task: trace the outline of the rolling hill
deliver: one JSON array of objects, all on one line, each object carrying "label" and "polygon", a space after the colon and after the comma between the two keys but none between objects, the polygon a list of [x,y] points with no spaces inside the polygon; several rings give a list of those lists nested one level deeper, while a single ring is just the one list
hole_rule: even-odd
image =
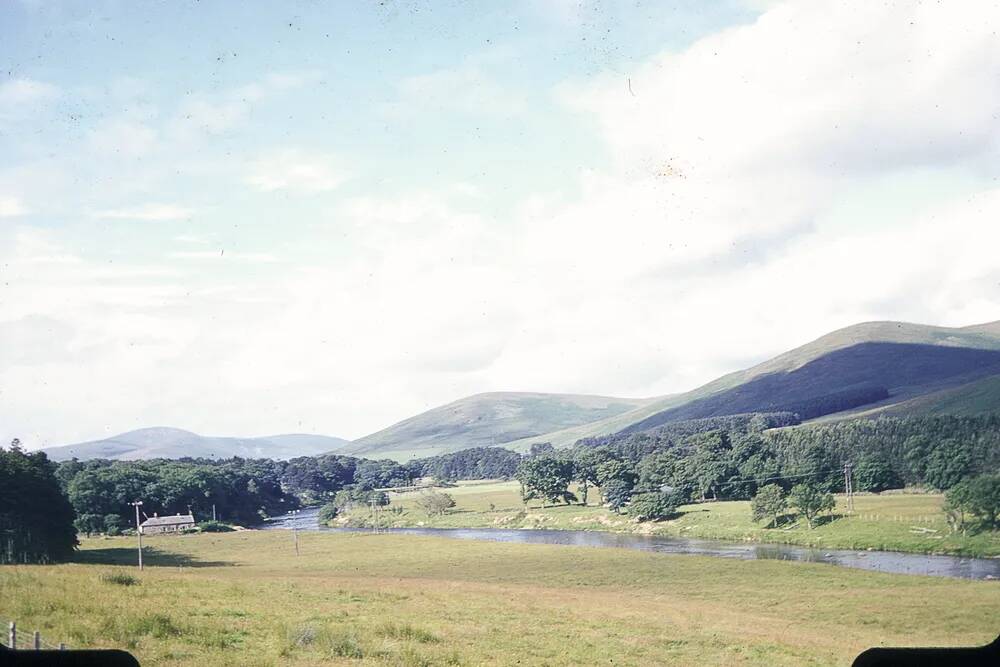
[{"label": "rolling hill", "polygon": [[82,460],[98,458],[128,460],[193,457],[199,458],[262,457],[285,459],[334,451],[343,448],[349,441],[329,436],[302,434],[286,434],[255,438],[207,437],[179,429],[163,427],[136,430],[105,439],[43,449],[51,459],[57,461],[70,459],[75,457]]},{"label": "rolling hill", "polygon": [[174,428],[143,429],[100,440],[46,449],[52,459],[89,458],[131,459],[234,456],[284,458],[333,452],[361,457],[405,460],[483,446],[500,446],[524,452],[535,442],[550,442],[558,447],[569,447],[580,438],[643,430],[678,421],[753,412],[795,411],[805,420],[826,421],[886,414],[921,415],[969,415],[1000,412],[1000,321],[957,329],[896,322],[868,322],[841,329],[750,368],[733,372],[686,393],[643,399],[584,395],[508,392],[478,394],[426,411],[353,442],[325,436],[296,434],[251,438],[206,437]]},{"label": "rolling hill", "polygon": [[[564,411],[582,397],[560,397],[542,394],[484,394],[463,399],[429,411],[354,442],[343,451],[360,456],[405,459],[479,446],[498,445],[524,452],[535,442],[550,442],[559,447],[570,446],[580,438],[648,429],[674,421],[758,411],[796,411],[805,419],[832,419],[885,413],[928,414],[977,414],[1000,411],[1000,321],[958,329],[897,322],[870,322],[843,328],[750,368],[731,373],[686,393],[648,399],[585,398],[608,402],[604,411],[570,409],[564,426],[548,429],[544,427],[559,420],[536,419],[543,406],[561,405]],[[512,397],[535,397],[543,401],[534,408],[524,411]]]},{"label": "rolling hill", "polygon": [[[952,328],[897,322],[867,322],[840,329],[748,369],[728,374],[689,392],[655,399],[632,411],[601,421],[549,433],[538,438],[515,441],[505,446],[524,451],[534,441],[545,440],[559,447],[569,446],[581,438],[651,427],[692,414],[707,416],[747,412],[738,408],[766,409],[776,407],[765,391],[755,391],[774,383],[793,396],[799,391],[806,396],[830,395],[851,388],[843,384],[847,376],[856,384],[886,388],[890,397],[878,402],[846,409],[836,414],[843,417],[873,414],[919,397],[970,384],[1000,372],[992,363],[992,353],[1000,351],[1000,325],[999,321],[970,327]],[[959,392],[949,404],[938,407],[940,415],[965,413],[962,397],[973,395]],[[904,359],[912,367],[903,376],[893,366]],[[946,358],[955,360],[957,366],[950,368],[937,354],[943,350]],[[838,361],[848,365],[829,375],[823,369],[835,369]],[[986,368],[977,368],[977,359],[988,360]],[[911,403],[910,412],[921,413],[920,405]],[[718,406],[709,413],[703,411],[708,404]],[[1000,403],[993,403],[991,411],[1000,411]],[[755,400],[746,400],[748,394],[756,394]],[[960,350],[974,350],[969,357]],[[931,365],[931,357],[938,360],[938,366]],[[802,386],[795,383],[799,378],[806,381]],[[949,356],[949,350],[958,350],[954,357]],[[980,404],[975,413],[984,412]]]},{"label": "rolling hill", "polygon": [[632,399],[585,395],[499,392],[474,395],[422,413],[355,441],[340,452],[362,457],[409,459],[482,446],[503,445],[511,441],[597,421],[629,411],[646,403],[648,399]]}]

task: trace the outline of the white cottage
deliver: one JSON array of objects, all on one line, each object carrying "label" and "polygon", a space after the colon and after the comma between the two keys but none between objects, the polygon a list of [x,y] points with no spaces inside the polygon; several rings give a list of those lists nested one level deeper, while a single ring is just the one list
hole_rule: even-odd
[{"label": "white cottage", "polygon": [[160,517],[154,513],[154,516],[145,520],[140,526],[140,532],[145,535],[151,534],[174,533],[191,528],[195,527],[195,521],[192,514],[179,515]]}]

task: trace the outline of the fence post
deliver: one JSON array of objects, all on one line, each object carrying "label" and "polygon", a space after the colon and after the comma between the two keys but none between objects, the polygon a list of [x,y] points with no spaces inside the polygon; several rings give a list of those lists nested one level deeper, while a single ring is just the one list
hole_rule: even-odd
[{"label": "fence post", "polygon": [[8,645],[11,650],[16,650],[16,623],[12,620],[9,625],[9,634]]},{"label": "fence post", "polygon": [[41,641],[40,632],[36,630],[33,633],[33,646],[34,650],[41,650]]}]

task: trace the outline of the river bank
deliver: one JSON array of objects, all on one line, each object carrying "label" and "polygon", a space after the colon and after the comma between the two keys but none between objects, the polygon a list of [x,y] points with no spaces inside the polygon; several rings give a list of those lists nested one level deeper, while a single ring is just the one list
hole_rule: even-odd
[{"label": "river bank", "polygon": [[[855,495],[853,512],[848,513],[844,497],[837,497],[837,509],[813,529],[792,518],[777,528],[765,528],[751,521],[749,502],[741,501],[703,503],[681,506],[677,517],[667,521],[639,523],[594,504],[546,506],[533,502],[526,506],[520,502],[517,482],[496,482],[469,482],[437,490],[452,495],[457,505],[443,515],[428,516],[415,505],[416,492],[390,494],[390,507],[379,512],[378,521],[381,526],[399,528],[457,528],[532,529],[600,531],[638,535],[710,539],[742,543],[795,545],[817,549],[867,550],[983,558],[1000,558],[1000,533],[961,534],[950,531],[940,507],[944,498],[939,494]],[[369,527],[373,524],[370,509],[357,506],[332,524],[341,527]]]}]

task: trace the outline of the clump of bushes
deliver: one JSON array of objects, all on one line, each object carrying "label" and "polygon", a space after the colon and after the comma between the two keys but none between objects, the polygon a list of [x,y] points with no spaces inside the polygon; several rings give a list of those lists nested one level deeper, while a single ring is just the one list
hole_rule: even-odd
[{"label": "clump of bushes", "polygon": [[336,502],[330,502],[321,507],[318,513],[318,521],[322,524],[327,524],[336,518],[339,514],[341,509]]},{"label": "clump of bushes", "polygon": [[676,513],[678,503],[674,494],[667,492],[659,492],[641,493],[633,496],[626,510],[627,515],[639,521],[657,521],[669,518]]},{"label": "clump of bushes", "polygon": [[281,652],[284,657],[298,650],[313,650],[325,653],[331,657],[337,657],[355,659],[362,659],[369,655],[360,640],[354,632],[342,630],[332,630],[325,626],[319,626],[307,623],[286,630],[285,644]]},{"label": "clump of bushes", "polygon": [[441,515],[445,514],[447,510],[455,506],[455,502],[453,498],[450,494],[429,490],[420,494],[420,497],[416,499],[415,504],[428,516]]},{"label": "clump of bushes", "polygon": [[428,631],[406,624],[390,623],[383,624],[377,632],[384,637],[400,640],[409,640],[424,643],[436,643],[440,641],[438,637]]},{"label": "clump of bushes", "polygon": [[208,521],[200,522],[197,526],[200,532],[212,533],[231,532],[235,530],[234,526],[218,521],[210,520]]}]

